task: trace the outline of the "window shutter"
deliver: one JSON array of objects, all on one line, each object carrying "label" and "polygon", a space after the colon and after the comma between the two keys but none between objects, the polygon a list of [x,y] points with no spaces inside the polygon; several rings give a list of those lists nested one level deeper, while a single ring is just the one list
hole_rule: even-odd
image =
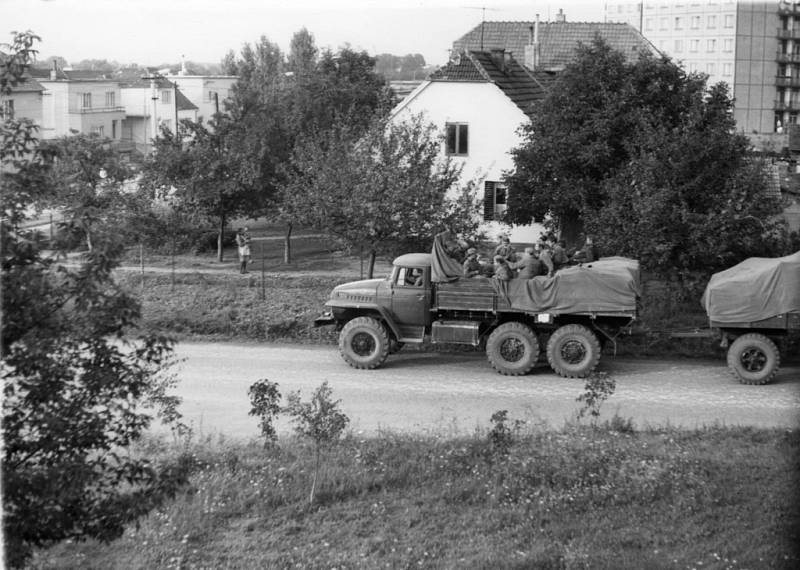
[{"label": "window shutter", "polygon": [[483,216],[483,221],[494,221],[495,205],[495,182],[486,181],[484,184]]}]

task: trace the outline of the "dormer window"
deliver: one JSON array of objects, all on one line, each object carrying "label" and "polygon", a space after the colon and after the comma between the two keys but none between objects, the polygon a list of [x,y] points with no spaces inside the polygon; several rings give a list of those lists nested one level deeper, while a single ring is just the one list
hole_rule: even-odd
[{"label": "dormer window", "polygon": [[447,155],[456,156],[464,156],[468,155],[468,124],[464,123],[446,123],[446,151]]}]

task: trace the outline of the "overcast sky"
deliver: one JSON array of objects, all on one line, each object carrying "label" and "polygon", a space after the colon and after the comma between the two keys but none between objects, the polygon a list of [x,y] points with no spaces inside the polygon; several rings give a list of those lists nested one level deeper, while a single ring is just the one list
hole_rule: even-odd
[{"label": "overcast sky", "polygon": [[0,42],[8,42],[12,31],[31,30],[41,37],[40,57],[61,56],[73,64],[84,59],[103,59],[146,65],[180,62],[182,54],[189,61],[217,64],[231,48],[238,53],[244,43],[255,43],[263,35],[287,51],[293,32],[305,27],[313,34],[318,47],[336,49],[346,44],[374,55],[381,53],[401,54],[421,53],[429,65],[445,63],[452,42],[481,22],[484,12],[487,21],[532,21],[538,12],[543,21],[553,18],[561,7],[569,21],[603,21],[604,0],[519,1],[514,0],[0,0]]}]

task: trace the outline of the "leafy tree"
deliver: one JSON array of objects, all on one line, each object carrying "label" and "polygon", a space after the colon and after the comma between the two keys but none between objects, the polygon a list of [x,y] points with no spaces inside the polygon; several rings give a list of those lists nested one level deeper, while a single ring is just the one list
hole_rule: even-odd
[{"label": "leafy tree", "polygon": [[41,153],[50,164],[48,169],[50,194],[42,203],[46,206],[58,209],[64,214],[67,226],[83,235],[89,250],[93,249],[94,234],[99,231],[107,231],[115,226],[119,226],[125,210],[126,198],[120,186],[133,175],[108,139],[103,139],[95,134],[76,134],[44,142],[40,146]]},{"label": "leafy tree", "polygon": [[276,417],[282,410],[279,404],[281,396],[277,383],[271,382],[266,379],[261,379],[251,385],[248,390],[248,395],[251,402],[251,409],[248,415],[258,416],[261,433],[265,440],[265,446],[275,441],[277,434],[273,423]]},{"label": "leafy tree", "polygon": [[[36,126],[24,121],[3,123],[0,150],[0,184],[3,188],[3,218],[0,228],[3,309],[0,375],[3,381],[2,462],[3,522],[7,564],[22,567],[34,548],[69,538],[111,540],[121,535],[126,524],[146,512],[185,481],[185,471],[169,466],[159,467],[129,454],[129,446],[143,434],[157,414],[175,426],[177,399],[165,395],[171,381],[163,372],[171,357],[170,341],[150,334],[133,342],[127,338],[139,316],[139,304],[115,285],[112,273],[122,249],[117,241],[98,238],[78,269],[69,269],[56,263],[61,252],[46,251],[33,232],[20,229],[33,203],[59,192],[53,188],[51,166],[36,139]],[[29,32],[15,35],[12,44],[0,50],[0,91],[5,93],[22,78],[33,57],[36,37]]]},{"label": "leafy tree", "polygon": [[290,45],[290,50],[287,60],[287,70],[298,75],[307,75],[313,72],[316,65],[319,51],[315,43],[314,36],[305,28],[303,28],[293,35]]},{"label": "leafy tree", "polygon": [[707,89],[704,76],[687,74],[668,59],[646,55],[629,64],[622,55],[599,39],[579,49],[577,58],[559,77],[523,131],[525,140],[514,152],[515,171],[507,177],[509,188],[508,221],[518,223],[541,221],[560,229],[570,241],[582,229],[597,237],[603,252],[638,257],[646,268],[667,272],[711,272],[748,256],[781,251],[782,229],[773,216],[781,210],[779,201],[769,195],[762,163],[748,154],[746,137],[735,132],[731,100],[723,83]]},{"label": "leafy tree", "polygon": [[349,422],[349,418],[339,410],[340,400],[332,400],[332,391],[326,380],[315,391],[309,402],[301,402],[299,391],[290,393],[287,397],[286,413],[293,417],[296,433],[313,441],[315,446],[315,461],[313,479],[308,503],[313,504],[316,491],[319,471],[323,453],[337,442]]},{"label": "leafy tree", "polygon": [[[394,244],[429,243],[432,235],[446,228],[456,231],[473,230],[472,219],[459,209],[476,208],[470,199],[451,199],[447,193],[456,189],[460,171],[450,160],[440,158],[439,141],[434,126],[426,124],[418,117],[406,123],[396,124],[383,119],[376,120],[365,134],[351,125],[341,125],[329,132],[305,139],[297,148],[293,160],[293,170],[284,198],[286,205],[297,219],[329,234],[348,248],[364,247],[370,254],[368,276],[372,275],[376,255]],[[457,209],[464,228],[455,228],[451,225],[459,221],[451,214]]]},{"label": "leafy tree", "polygon": [[155,152],[148,158],[143,168],[142,186],[152,193],[161,192],[174,187],[175,199],[183,209],[195,211],[214,221],[217,229],[217,259],[223,261],[224,232],[228,222],[232,217],[257,210],[263,198],[259,181],[259,164],[251,162],[251,154],[247,146],[249,139],[242,133],[245,122],[241,116],[220,114],[215,115],[207,125],[202,122],[182,121],[180,131],[177,135],[164,128],[155,144]]}]

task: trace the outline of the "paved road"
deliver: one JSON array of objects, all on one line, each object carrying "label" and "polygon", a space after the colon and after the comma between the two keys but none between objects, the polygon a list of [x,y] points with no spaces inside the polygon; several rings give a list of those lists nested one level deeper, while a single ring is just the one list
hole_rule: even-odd
[{"label": "paved road", "polygon": [[[560,426],[575,414],[579,405],[575,400],[583,391],[583,381],[560,378],[543,366],[525,377],[505,377],[494,372],[482,354],[402,352],[390,357],[383,369],[371,371],[354,370],[345,364],[334,347],[313,347],[220,343],[183,343],[177,347],[177,355],[184,359],[176,371],[180,382],[177,392],[183,397],[182,412],[197,434],[244,438],[255,437],[258,432],[256,419],[249,416],[248,385],[263,377],[279,383],[282,393],[300,389],[305,400],[315,387],[327,379],[355,430],[371,434],[383,429],[395,431],[424,431],[447,434],[472,432],[478,426],[486,427],[493,412],[506,408],[512,417]],[[634,419],[635,425],[671,425],[691,428],[711,424],[793,427],[800,427],[800,365],[784,366],[773,383],[765,386],[742,386],[728,373],[723,360],[651,360],[607,359],[600,366],[617,380],[617,391],[604,405],[602,418],[615,414]],[[288,431],[291,425],[281,420],[278,431]]]}]

